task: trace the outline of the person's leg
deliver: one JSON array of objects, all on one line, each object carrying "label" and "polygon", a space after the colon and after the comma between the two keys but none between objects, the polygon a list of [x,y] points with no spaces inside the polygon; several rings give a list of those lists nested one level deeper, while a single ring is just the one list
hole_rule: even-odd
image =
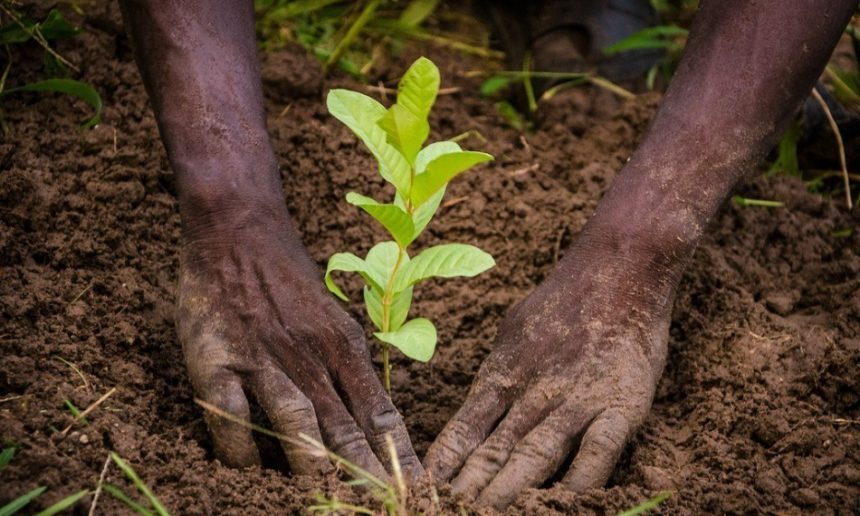
[{"label": "person's leg", "polygon": [[580,236],[550,276],[526,300],[513,309],[500,328],[494,350],[482,366],[465,403],[428,451],[424,464],[437,481],[453,479],[454,489],[479,496],[481,502],[505,507],[525,487],[538,486],[554,475],[572,452],[575,457],[562,483],[577,492],[605,484],[627,440],[646,417],[666,358],[668,330],[676,288],[686,264],[711,219],[739,181],[749,174],[774,144],[801,101],[808,94],[857,4],[856,0],[759,0],[755,2],[704,0],[693,24],[685,55],[642,144],[613,183]]},{"label": "person's leg", "polygon": [[[252,0],[121,0],[123,15],[177,183],[183,234],[177,326],[194,388],[200,398],[229,412],[247,418],[250,411],[245,391],[252,390],[277,431],[297,440],[283,444],[294,473],[308,473],[330,469],[328,460],[310,455],[297,444],[299,431],[317,438],[335,452],[378,474],[384,474],[382,464],[390,464],[384,434],[392,434],[404,469],[412,475],[421,471],[403,424],[372,367],[362,330],[323,288],[322,275],[305,250],[290,221],[283,196],[276,160],[267,134],[256,51]],[[260,461],[249,429],[213,416],[208,418],[217,457],[231,465],[246,466]]]}]

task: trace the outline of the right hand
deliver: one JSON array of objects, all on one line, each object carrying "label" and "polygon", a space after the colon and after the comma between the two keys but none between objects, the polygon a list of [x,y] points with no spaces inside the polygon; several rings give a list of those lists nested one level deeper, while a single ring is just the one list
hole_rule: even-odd
[{"label": "right hand", "polygon": [[[260,213],[220,213],[218,219],[230,221],[231,229],[205,225],[186,232],[182,251],[177,326],[193,387],[200,399],[247,420],[250,414],[247,392],[264,408],[274,430],[295,440],[302,432],[324,443],[328,449],[376,475],[384,476],[391,464],[384,434],[391,434],[405,474],[417,477],[422,471],[402,420],[382,386],[371,363],[363,330],[323,288],[321,273],[301,243],[284,210],[276,217]],[[232,467],[245,467],[261,462],[250,429],[206,411],[206,419],[212,435],[216,457]],[[314,474],[333,469],[328,459],[309,454],[305,446],[281,441],[293,474]]]}]

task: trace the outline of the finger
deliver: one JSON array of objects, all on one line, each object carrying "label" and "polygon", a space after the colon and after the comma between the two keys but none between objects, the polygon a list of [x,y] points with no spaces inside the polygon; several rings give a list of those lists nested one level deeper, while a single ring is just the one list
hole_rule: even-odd
[{"label": "finger", "polygon": [[433,480],[438,483],[448,481],[464,463],[466,459],[480,443],[484,441],[507,407],[495,388],[484,388],[472,391],[452,420],[447,424],[429,449],[424,462],[425,468]]},{"label": "finger", "polygon": [[311,390],[313,398],[313,402],[319,416],[320,428],[325,443],[332,452],[365,470],[377,477],[383,479],[387,477],[386,470],[374,453],[365,435],[345,406],[334,388],[328,375],[324,374],[321,381],[315,384]]},{"label": "finger", "polygon": [[323,443],[314,408],[310,400],[305,397],[285,373],[273,365],[267,365],[252,378],[252,386],[256,397],[277,432],[288,437],[289,441],[281,440],[281,444],[293,474],[320,474],[331,470],[332,466],[327,458],[313,455],[299,437],[300,432]]},{"label": "finger", "polygon": [[358,371],[342,375],[339,379],[341,391],[345,393],[346,402],[350,412],[365,434],[372,449],[385,467],[389,469],[392,460],[385,436],[390,435],[394,445],[394,450],[404,475],[408,478],[416,479],[423,474],[423,468],[415,453],[405,425],[401,416],[394,406],[388,394],[384,389],[368,358],[347,362]]},{"label": "finger", "polygon": [[482,488],[486,487],[507,462],[514,447],[526,434],[537,426],[553,408],[544,395],[530,395],[517,401],[488,439],[471,454],[457,476],[452,482],[453,492],[465,494],[468,498],[475,498]]},{"label": "finger", "polygon": [[600,487],[605,485],[631,434],[632,427],[627,418],[617,411],[607,411],[599,416],[584,434],[579,450],[568,472],[562,482],[564,486],[576,492],[582,492],[588,489]]},{"label": "finger", "polygon": [[502,509],[511,503],[524,488],[537,487],[557,471],[565,459],[570,453],[577,435],[590,419],[582,410],[563,408],[555,411],[516,445],[507,463],[479,496],[479,504],[491,505],[498,509]]},{"label": "finger", "polygon": [[[241,468],[260,464],[260,456],[250,429],[206,410],[204,416],[213,439],[215,456],[228,466]],[[201,399],[225,412],[248,421],[251,419],[249,405],[238,376],[227,369],[219,369],[206,373],[205,378],[200,378],[198,393]]]}]

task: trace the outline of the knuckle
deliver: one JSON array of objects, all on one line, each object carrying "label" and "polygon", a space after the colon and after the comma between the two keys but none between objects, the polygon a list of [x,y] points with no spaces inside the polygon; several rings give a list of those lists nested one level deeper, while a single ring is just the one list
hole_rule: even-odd
[{"label": "knuckle", "polygon": [[380,406],[371,416],[370,421],[370,425],[373,433],[377,434],[392,433],[402,422],[402,417],[391,404],[380,404]]},{"label": "knuckle", "polygon": [[333,429],[333,433],[330,437],[330,441],[333,447],[342,455],[348,457],[355,457],[364,447],[365,435],[355,425],[349,424],[341,424]]},{"label": "knuckle", "polygon": [[608,429],[602,428],[598,428],[594,433],[588,436],[588,443],[594,448],[597,453],[606,454],[612,453],[618,449],[623,445],[623,436],[617,434]]},{"label": "knuckle", "polygon": [[306,397],[300,395],[298,396],[280,398],[276,406],[273,408],[274,412],[273,417],[286,421],[294,422],[296,424],[310,420],[315,421],[316,418],[313,406]]}]

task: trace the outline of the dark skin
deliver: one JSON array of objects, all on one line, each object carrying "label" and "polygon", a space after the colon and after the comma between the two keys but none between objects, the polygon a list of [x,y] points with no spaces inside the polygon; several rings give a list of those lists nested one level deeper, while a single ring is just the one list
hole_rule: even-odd
[{"label": "dark skin", "polygon": [[[451,481],[455,490],[500,508],[510,503],[524,488],[542,485],[572,453],[574,458],[561,483],[576,491],[604,485],[624,446],[647,415],[666,359],[669,321],[678,281],[706,226],[732,190],[773,145],[818,76],[856,5],[856,0],[724,2],[705,0],[692,28],[684,59],[642,144],[605,195],[591,220],[549,278],[508,314],[464,404],[431,447],[423,464],[437,482]],[[373,370],[362,330],[323,289],[320,272],[303,247],[284,205],[276,162],[266,131],[255,51],[251,2],[234,1],[122,0],[124,16],[177,181],[183,234],[177,327],[197,396],[229,412],[248,418],[248,392],[262,405],[277,431],[290,435],[302,432],[315,436],[340,455],[381,475],[388,460],[383,435],[392,433],[403,468],[414,476],[422,472],[402,422]],[[248,429],[215,417],[209,418],[216,454],[225,463],[240,467],[260,462]],[[295,474],[327,471],[332,465],[286,444],[285,453]]]}]

